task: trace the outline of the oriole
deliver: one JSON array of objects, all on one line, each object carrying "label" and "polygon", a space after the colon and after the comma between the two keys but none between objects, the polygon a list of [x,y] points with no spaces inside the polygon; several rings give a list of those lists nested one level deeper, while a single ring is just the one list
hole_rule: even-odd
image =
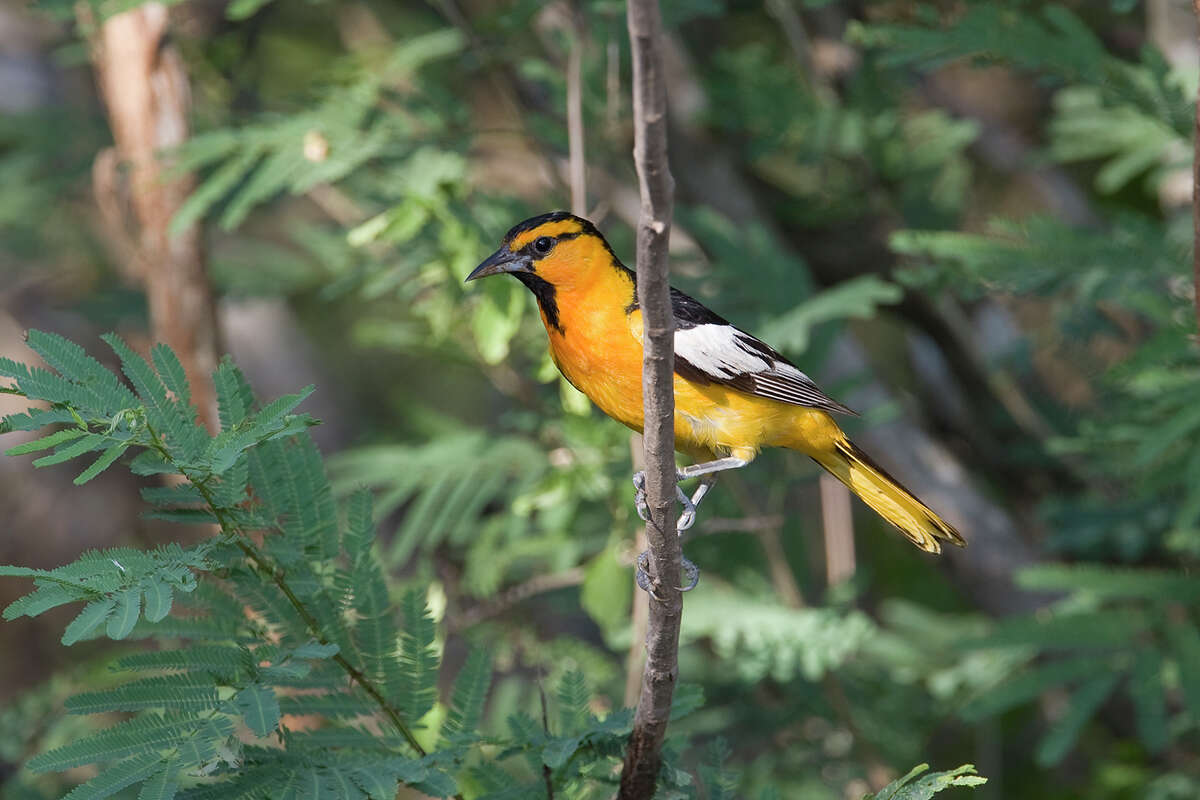
[{"label": "oriole", "polygon": [[[690,526],[696,507],[713,483],[715,472],[746,466],[764,446],[798,450],[814,459],[922,550],[939,554],[942,539],[963,547],[966,543],[957,531],[901,485],[848,439],[829,412],[855,413],[823,393],[812,380],[772,347],[734,326],[686,294],[672,289],[675,368],[675,436],[677,449],[700,462],[678,470],[679,479],[704,476],[693,498],[680,493],[684,506],[679,528]],[[636,295],[636,274],[622,264],[593,223],[562,211],[526,219],[506,233],[500,248],[477,267],[466,280],[507,273],[518,279],[535,295],[549,339],[550,355],[562,374],[606,414],[640,433],[644,424],[642,387],[643,323]]]}]

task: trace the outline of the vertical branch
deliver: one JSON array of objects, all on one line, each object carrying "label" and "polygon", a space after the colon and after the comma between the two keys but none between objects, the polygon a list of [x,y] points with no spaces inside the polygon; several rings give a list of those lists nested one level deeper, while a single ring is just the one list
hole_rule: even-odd
[{"label": "vertical branch", "polygon": [[[207,276],[199,226],[195,224],[173,236],[168,233],[170,221],[196,185],[192,175],[173,176],[161,154],[180,146],[189,136],[190,90],[182,59],[168,39],[168,11],[161,2],[151,2],[104,20],[93,39],[91,56],[115,141],[115,156],[107,152],[96,158],[96,190],[116,191],[118,162],[127,166],[133,232],[128,235],[133,272],[147,292],[153,338],[171,345],[183,364],[202,420],[211,427],[216,423],[216,404],[209,377],[218,360],[216,310]],[[119,206],[112,197],[97,197],[102,206]]]},{"label": "vertical branch", "polygon": [[[631,588],[632,593],[631,612],[631,640],[626,662],[625,688],[623,698],[623,707],[633,707],[637,705],[641,687],[645,644],[649,612],[648,608],[649,596],[635,583]],[[631,463],[634,472],[642,471],[644,467],[644,447],[642,434],[633,433],[630,438]],[[633,553],[639,553],[648,549],[644,528],[638,528]]]},{"label": "vertical branch", "polygon": [[828,474],[822,473],[819,479],[819,485],[825,548],[827,584],[830,588],[853,577],[856,569],[856,562],[850,494],[844,485]]},{"label": "vertical branch", "polygon": [[643,316],[644,334],[643,388],[646,491],[651,516],[646,529],[653,594],[649,610],[642,688],[622,772],[618,797],[624,800],[653,796],[677,673],[678,642],[683,600],[679,590],[681,554],[675,523],[674,399],[673,394],[674,352],[674,324],[670,305],[667,262],[674,184],[667,161],[667,98],[663,62],[661,20],[657,0],[628,0],[627,19],[633,60],[634,157],[639,179],[641,206],[637,237],[638,299]]},{"label": "vertical branch", "polygon": [[619,44],[614,34],[609,39],[606,45],[605,91],[606,95],[605,110],[605,129],[607,137],[611,139],[616,139],[619,133],[619,121],[620,99]]},{"label": "vertical branch", "polygon": [[570,42],[567,60],[567,116],[569,147],[569,179],[571,195],[571,212],[578,216],[587,216],[587,205],[585,145],[585,137],[582,106],[582,58],[584,39],[579,9],[572,7],[570,11]]},{"label": "vertical branch", "polygon": [[[1198,326],[1200,326],[1200,88],[1198,88],[1196,101],[1193,164],[1193,216],[1194,236],[1193,243],[1194,301]],[[1200,0],[1193,0],[1193,4],[1198,20],[1200,20]]]}]

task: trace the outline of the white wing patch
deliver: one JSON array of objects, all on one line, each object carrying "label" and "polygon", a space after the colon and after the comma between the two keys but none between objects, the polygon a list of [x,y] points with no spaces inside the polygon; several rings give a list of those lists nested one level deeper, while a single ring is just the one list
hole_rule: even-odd
[{"label": "white wing patch", "polygon": [[729,325],[708,323],[676,330],[674,340],[677,372],[683,377],[694,382],[723,384],[747,393],[781,402],[847,413],[855,413],[825,395],[810,378],[768,345],[747,333]]},{"label": "white wing patch", "polygon": [[[695,367],[719,379],[729,379],[741,374],[752,374],[770,372],[774,365],[762,352],[743,345],[743,339],[754,339],[731,325],[703,324],[690,328],[676,330],[674,339],[676,355],[684,358]],[[808,381],[808,377],[792,366],[792,371],[803,380]]]}]

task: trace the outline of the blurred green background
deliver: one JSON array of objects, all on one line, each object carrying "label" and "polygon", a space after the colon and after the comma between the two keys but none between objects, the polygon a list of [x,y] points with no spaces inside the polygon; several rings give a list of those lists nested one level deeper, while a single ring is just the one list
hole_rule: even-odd
[{"label": "blurred green background", "polygon": [[[832,395],[863,412],[847,429],[876,458],[963,531],[971,546],[937,559],[915,551],[862,505],[819,485],[817,467],[796,454],[770,453],[717,485],[684,549],[704,572],[685,604],[681,680],[703,687],[705,706],[678,727],[698,742],[724,737],[740,796],[774,785],[782,798],[854,798],[923,760],[942,768],[972,761],[989,780],[976,797],[1170,800],[1200,797],[1200,582],[1190,575],[1200,553],[1200,383],[1190,258],[1196,19],[1184,0],[989,1],[684,0],[664,3],[676,202],[672,282],[792,357]],[[552,368],[532,299],[516,281],[461,282],[517,220],[576,203],[632,267],[637,210],[624,5],[610,0],[569,3],[198,0],[170,3],[168,33],[155,52],[190,89],[173,88],[185,137],[163,151],[168,171],[147,189],[122,153],[120,101],[146,88],[113,81],[115,56],[97,51],[108,16],[135,3],[4,2],[0,2],[0,354],[27,361],[23,329],[55,330],[90,347],[109,329],[144,347],[162,331],[147,293],[184,291],[146,237],[196,235],[189,255],[216,296],[185,301],[214,316],[218,352],[231,352],[265,398],[315,382],[311,411],[338,490],[373,487],[395,591],[430,585],[452,663],[472,641],[488,645],[499,667],[487,719],[535,707],[538,683],[579,667],[610,708],[629,704],[638,675],[632,566],[638,522],[632,503],[629,431],[594,410]],[[135,479],[114,471],[77,490],[69,466],[34,472],[27,458],[0,459],[0,563],[54,567],[95,546],[153,544],[178,534],[143,518]],[[29,755],[94,723],[62,714],[62,697],[103,678],[113,644],[60,648],[60,617],[0,624],[0,795],[49,798],[86,774],[34,778],[18,769]],[[171,180],[195,183],[150,225],[143,203]],[[0,603],[25,590],[3,582]]]}]

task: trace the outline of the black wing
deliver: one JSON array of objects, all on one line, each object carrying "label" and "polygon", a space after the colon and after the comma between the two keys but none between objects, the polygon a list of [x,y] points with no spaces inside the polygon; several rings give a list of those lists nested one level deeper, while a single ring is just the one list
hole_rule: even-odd
[{"label": "black wing", "polygon": [[735,327],[694,299],[672,288],[671,295],[676,328],[675,337],[675,371],[680,377],[698,384],[721,384],[752,395],[787,403],[847,414],[856,414],[851,409],[827,396],[810,378],[779,352],[757,338]]}]

